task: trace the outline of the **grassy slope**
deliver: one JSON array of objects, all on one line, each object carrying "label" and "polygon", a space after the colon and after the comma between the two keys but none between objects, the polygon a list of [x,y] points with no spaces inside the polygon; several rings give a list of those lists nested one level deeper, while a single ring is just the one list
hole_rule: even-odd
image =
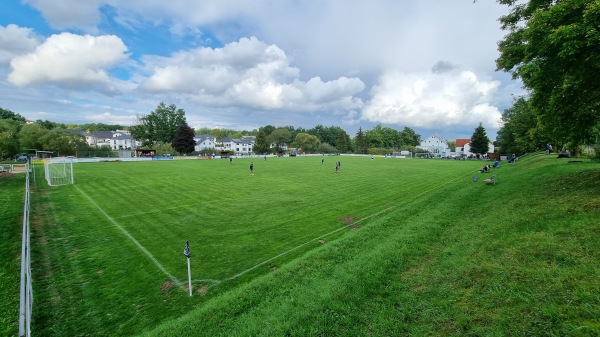
[{"label": "grassy slope", "polygon": [[23,207],[23,202],[25,190],[25,176],[22,174],[15,175],[3,174],[0,178],[0,298],[0,336],[10,336],[17,335],[18,331],[19,307],[20,259],[21,253],[21,242]]},{"label": "grassy slope", "polygon": [[386,335],[575,335],[600,335],[600,267],[598,263],[600,255],[600,171],[597,164],[589,162],[570,164],[543,155],[522,160],[516,166],[499,168],[497,186],[487,186],[465,179],[416,197],[392,213],[373,220],[339,240],[327,243],[306,256],[248,284],[212,299],[178,319],[168,322],[143,336],[229,336]]}]

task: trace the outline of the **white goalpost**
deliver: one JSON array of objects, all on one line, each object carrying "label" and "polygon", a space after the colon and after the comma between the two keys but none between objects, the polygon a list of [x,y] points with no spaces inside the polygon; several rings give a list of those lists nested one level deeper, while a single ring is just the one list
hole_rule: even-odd
[{"label": "white goalpost", "polygon": [[73,163],[73,158],[61,157],[55,158],[48,158],[44,160],[45,176],[47,181],[50,186],[57,186],[61,185],[74,184]]}]

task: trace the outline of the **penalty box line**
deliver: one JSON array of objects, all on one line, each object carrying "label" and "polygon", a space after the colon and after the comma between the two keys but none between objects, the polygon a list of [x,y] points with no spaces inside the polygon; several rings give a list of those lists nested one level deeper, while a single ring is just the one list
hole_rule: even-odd
[{"label": "penalty box line", "polygon": [[[288,254],[319,239],[332,235],[342,230],[350,227],[354,225],[387,212],[399,207],[401,205],[393,205],[355,221],[349,224],[343,226],[328,233],[324,234],[279,254],[264,261],[250,268],[232,276],[222,280],[210,280],[217,284],[224,281],[228,281],[233,280],[270,262],[280,257]],[[444,186],[459,179],[463,179],[463,175],[458,177],[438,186],[432,188],[422,192],[412,198],[415,199],[432,191],[439,189]]]},{"label": "penalty box line", "polygon": [[90,197],[75,185],[73,186],[85,197],[116,227],[136,245],[141,251],[145,253],[147,257],[151,259],[154,263],[169,279],[177,284],[181,284],[181,282],[164,268],[164,267],[144,246],[137,240],[124,228],[115,220],[109,215]]},{"label": "penalty box line", "polygon": [[358,223],[362,222],[368,219],[376,216],[386,212],[394,207],[389,207],[384,209],[365,217],[355,221],[350,224],[343,226],[332,231],[319,236],[279,254],[260,263],[246,270],[232,276],[223,280],[224,281],[228,281],[233,280],[247,273],[276,259],[280,257],[288,254],[302,247],[314,242],[319,239],[327,237]]}]

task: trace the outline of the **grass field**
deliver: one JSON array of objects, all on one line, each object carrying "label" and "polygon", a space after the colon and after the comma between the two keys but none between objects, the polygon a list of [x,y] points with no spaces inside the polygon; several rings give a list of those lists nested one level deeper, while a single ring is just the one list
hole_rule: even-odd
[{"label": "grass field", "polygon": [[0,336],[9,336],[16,335],[18,331],[19,299],[20,261],[23,206],[23,202],[25,191],[25,175],[11,175],[0,173],[0,281]]},{"label": "grass field", "polygon": [[[69,306],[70,314],[92,310],[93,316],[85,320],[85,330],[99,334],[128,334],[154,324],[166,317],[176,316],[183,311],[179,304],[192,305],[201,302],[209,295],[269,272],[304,253],[338,237],[384,213],[412,200],[416,196],[456,179],[471,179],[467,174],[481,163],[449,161],[427,163],[413,160],[336,157],[325,157],[325,166],[321,165],[321,157],[274,158],[254,160],[254,176],[249,173],[249,159],[199,161],[86,163],[75,164],[76,185],[47,189],[39,203],[48,206],[40,213],[48,216],[40,227],[43,239],[40,245],[40,254],[51,259],[46,262],[48,285],[58,297],[85,298],[80,308]],[[176,285],[186,285],[187,276],[186,261],[182,253],[185,241],[190,240],[194,292],[199,296],[187,300],[187,291]],[[96,315],[99,310],[108,320],[124,321],[122,329],[102,325],[105,319]],[[58,318],[66,315],[58,310],[43,311]],[[341,160],[341,171],[335,175],[334,163]],[[79,326],[60,333],[71,334],[83,327]],[[135,308],[132,318],[127,305]]]},{"label": "grass field", "polygon": [[[595,163],[568,164],[540,155],[498,169],[498,184],[485,187],[481,181],[486,175],[476,173],[482,162],[391,159],[337,156],[325,158],[325,166],[321,166],[321,157],[255,159],[255,176],[249,174],[250,159],[197,161],[86,163],[75,164],[75,185],[55,188],[40,187],[34,195],[34,289],[36,293],[33,331],[42,336],[117,335],[197,335],[201,336],[260,335],[463,335],[551,334],[592,335],[599,333],[600,283],[599,253],[599,169]],[[190,239],[194,297],[188,297],[186,260],[182,253],[185,241]],[[340,173],[334,174],[335,160],[342,160]],[[481,178],[476,184],[471,179],[475,174]]]}]

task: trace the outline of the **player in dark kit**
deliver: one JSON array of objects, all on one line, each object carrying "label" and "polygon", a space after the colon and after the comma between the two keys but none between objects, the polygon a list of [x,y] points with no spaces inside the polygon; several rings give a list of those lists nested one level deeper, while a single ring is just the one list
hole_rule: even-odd
[{"label": "player in dark kit", "polygon": [[253,175],[254,175],[253,172],[253,166],[254,168],[253,163],[254,162],[251,162],[250,167],[250,174]]}]

